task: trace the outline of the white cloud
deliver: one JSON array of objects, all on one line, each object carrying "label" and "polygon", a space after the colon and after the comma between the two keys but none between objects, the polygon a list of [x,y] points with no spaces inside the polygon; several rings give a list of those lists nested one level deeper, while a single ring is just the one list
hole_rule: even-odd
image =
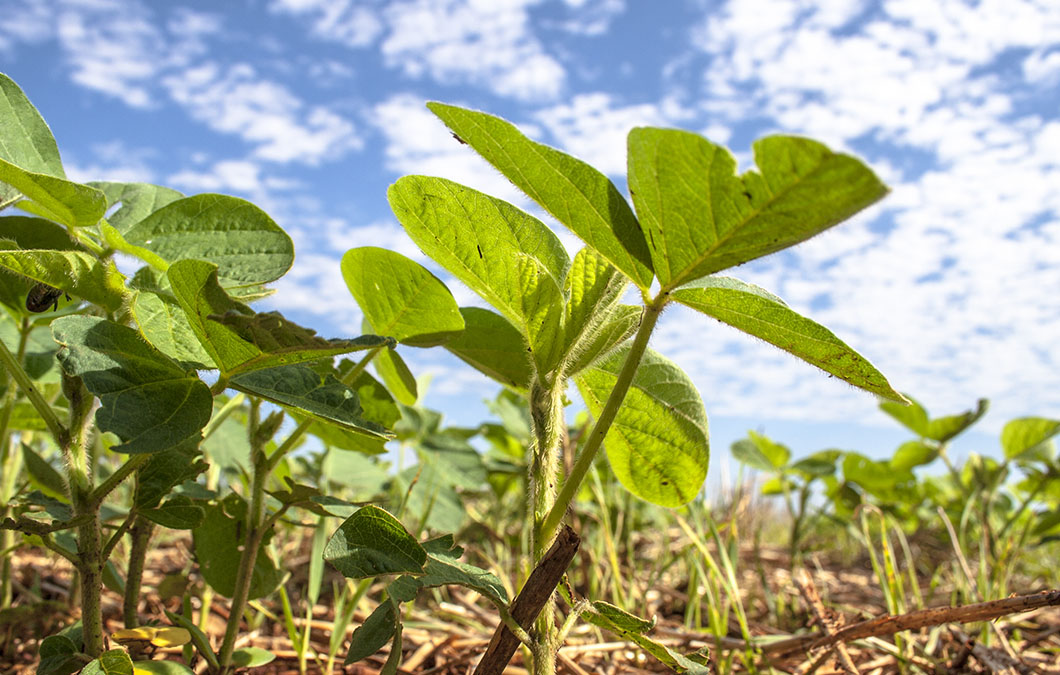
[{"label": "white cloud", "polygon": [[382,42],[382,52],[388,64],[401,68],[408,76],[419,77],[425,74],[442,83],[469,83],[488,87],[498,95],[530,101],[555,98],[562,91],[566,75],[563,66],[547,52],[530,25],[529,7],[539,0],[510,0],[503,2],[488,0],[410,0],[388,4],[384,14],[390,32]]},{"label": "white cloud", "polygon": [[373,43],[383,29],[383,24],[375,8],[366,5],[363,1],[345,0],[274,0],[269,6],[269,11],[300,15],[311,14],[315,17],[311,30],[314,35],[328,40],[341,43],[351,47],[363,47]]},{"label": "white cloud", "polygon": [[614,18],[624,12],[626,8],[625,0],[563,0],[571,16],[570,18],[550,24],[562,30],[576,35],[589,36],[599,36],[605,34],[609,29]]},{"label": "white cloud", "polygon": [[255,146],[254,155],[262,159],[279,162],[298,162],[313,165],[360,148],[362,143],[351,122],[322,106],[307,105],[287,87],[262,77],[247,63],[238,63],[223,67],[213,61],[164,78],[163,82],[174,100],[187,108],[193,117],[218,131],[236,134]]},{"label": "white cloud", "polygon": [[64,157],[64,168],[69,179],[78,182],[101,181],[128,182],[155,182],[155,174],[151,165],[157,154],[153,149],[131,148],[119,140],[105,143],[97,143],[92,146],[89,159],[71,152]]}]

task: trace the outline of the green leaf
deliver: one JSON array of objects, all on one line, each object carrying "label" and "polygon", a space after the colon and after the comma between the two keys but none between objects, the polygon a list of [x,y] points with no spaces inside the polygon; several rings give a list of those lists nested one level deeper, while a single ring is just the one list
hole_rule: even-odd
[{"label": "green leaf", "polygon": [[71,227],[86,227],[94,225],[102,218],[106,210],[106,197],[99,191],[86,185],[70,181],[50,175],[26,170],[0,158],[0,180],[30,200],[19,202],[18,207],[23,210],[55,221]]},{"label": "green leaf", "polygon": [[916,440],[906,442],[899,446],[890,461],[890,465],[894,470],[904,471],[933,462],[939,455],[938,448]]},{"label": "green leaf", "polygon": [[[0,158],[27,170],[61,178],[65,176],[56,142],[46,122],[18,85],[7,74],[0,73]],[[7,201],[18,192],[8,192],[9,187],[0,185],[0,201]]]},{"label": "green leaf", "polygon": [[679,302],[765,341],[857,387],[895,401],[903,401],[902,395],[895,391],[880,372],[863,357],[839,339],[829,330],[789,309],[779,298],[756,286],[729,277],[707,277],[693,282],[673,292],[672,297]]},{"label": "green leaf", "polygon": [[100,398],[101,406],[95,416],[100,430],[114,432],[123,442],[112,450],[129,453],[155,452],[201,440],[201,431],[211,416],[212,398],[208,387],[193,374],[189,374],[159,351],[144,342],[133,329],[97,317],[68,316],[52,322],[53,339],[63,347],[57,356],[66,374],[83,378],[86,389]]},{"label": "green leaf", "polygon": [[[706,413],[698,392],[691,380],[680,368],[656,352],[647,349],[632,384],[604,441],[610,465],[624,486],[638,496],[660,506],[675,507],[687,503],[697,495],[706,477],[709,455]],[[579,390],[591,414],[598,417],[616,381],[629,349],[624,346],[576,378]]]},{"label": "green leaf", "polygon": [[968,428],[980,419],[988,411],[989,403],[988,399],[979,399],[976,409],[955,415],[932,419],[927,427],[926,437],[941,442],[947,442]]},{"label": "green leaf", "polygon": [[740,439],[732,444],[731,449],[733,456],[738,461],[758,470],[770,473],[774,473],[786,466],[790,458],[790,451],[787,447],[753,431],[748,431],[748,439]]},{"label": "green leaf", "polygon": [[465,331],[446,344],[445,348],[476,369],[504,385],[520,389],[527,389],[532,375],[532,369],[525,340],[509,320],[487,309],[474,307],[461,307],[460,311],[465,321]]},{"label": "green leaf", "polygon": [[405,405],[414,406],[418,398],[418,387],[414,376],[405,362],[397,351],[393,349],[385,349],[378,352],[373,360],[374,366],[388,389],[398,401]]},{"label": "green leaf", "polygon": [[200,505],[193,503],[191,499],[182,495],[174,495],[167,500],[157,508],[144,508],[139,510],[140,515],[163,527],[178,530],[190,530],[200,526],[205,516],[205,511]]},{"label": "green leaf", "polygon": [[564,283],[564,289],[567,300],[564,319],[565,333],[565,354],[592,360],[599,354],[585,354],[588,347],[593,344],[600,327],[607,322],[629,284],[628,279],[593,249],[587,247],[580,250],[575,256]]},{"label": "green leaf", "polygon": [[486,597],[498,607],[507,607],[508,603],[507,593],[500,579],[493,574],[481,568],[458,561],[463,554],[463,549],[454,543],[453,535],[449,534],[422,543],[428,555],[424,575],[414,578],[418,585],[423,588],[450,585],[460,585],[471,589]]},{"label": "green leaf", "polygon": [[352,635],[350,649],[343,664],[349,665],[376,653],[392,639],[397,631],[399,623],[398,612],[393,602],[386,600],[377,607],[361,626],[357,627]]},{"label": "green leaf", "polygon": [[[204,506],[204,520],[200,526],[192,530],[195,557],[198,562],[202,576],[213,589],[225,597],[231,598],[234,592],[245,538],[245,519],[246,503],[237,495],[231,494],[221,502]],[[270,557],[264,540],[257,556],[251,579],[249,599],[255,599],[269,594],[278,586],[285,573],[278,569]],[[229,513],[238,513],[241,517],[232,517]]]},{"label": "green leaf", "polygon": [[236,375],[229,382],[229,386],[252,395],[261,397],[278,404],[290,406],[319,420],[335,424],[357,432],[385,439],[390,436],[383,427],[363,419],[361,406],[356,393],[331,375],[322,376],[306,366],[297,364],[247,372]]},{"label": "green leaf", "polygon": [[98,658],[88,663],[82,671],[82,675],[133,675],[133,664],[127,652],[123,649],[116,648],[105,652]]},{"label": "green leaf", "polygon": [[144,183],[100,182],[89,182],[88,185],[102,191],[106,198],[108,209],[120,203],[121,207],[108,218],[108,223],[120,233],[125,232],[155,211],[183,197],[182,193],[167,187]]},{"label": "green leaf", "polygon": [[561,242],[543,223],[505,202],[447,180],[420,176],[404,176],[389,188],[388,196],[392,209],[410,237],[426,253],[483,298],[520,329],[533,349],[532,355],[539,369],[549,372],[558,357],[564,299],[560,287],[570,264]]},{"label": "green leaf", "polygon": [[246,306],[231,299],[219,284],[216,266],[206,261],[183,260],[171,265],[167,274],[178,302],[184,311],[192,331],[226,377],[255,370],[299,363],[382,346],[393,342],[376,336],[365,336],[352,340],[327,340],[273,312],[258,314]]},{"label": "green leaf", "polygon": [[216,264],[221,286],[247,286],[270,282],[282,276],[293,264],[294,252],[292,240],[265,212],[249,202],[235,197],[215,194],[200,194],[171,202],[157,210],[125,231],[124,238],[130,244],[148,249],[170,263],[186,259],[204,260]]},{"label": "green leaf", "polygon": [[163,272],[168,269],[169,263],[157,254],[145,247],[135,245],[128,242],[116,228],[104,222],[99,227],[103,242],[106,246],[124,254],[137,258],[147,263],[156,269]]},{"label": "green leaf", "polygon": [[133,663],[135,675],[139,675],[142,673],[149,673],[152,675],[194,675],[194,671],[183,664],[175,661],[158,660],[160,661],[149,660],[145,661],[137,661]]},{"label": "green leaf", "polygon": [[274,654],[264,649],[256,647],[242,647],[233,651],[231,659],[231,665],[240,668],[256,668],[267,664],[271,662],[276,658]]},{"label": "green leaf", "polygon": [[453,434],[442,431],[423,438],[416,447],[418,457],[423,464],[430,465],[438,471],[448,484],[473,490],[480,489],[485,485],[487,476],[481,454],[466,440]]},{"label": "green leaf", "polygon": [[414,519],[418,530],[447,531],[459,531],[467,524],[468,513],[460,494],[454,486],[454,476],[444,473],[444,465],[425,462],[409,468],[396,476],[391,487],[391,494],[402,497],[393,501],[393,508],[403,508],[410,519]]},{"label": "green leaf", "polygon": [[728,150],[690,132],[670,129],[636,128],[628,136],[629,185],[636,211],[648,240],[652,262],[664,293],[688,282],[797,244],[846,219],[885,196],[888,188],[857,158],[831,152],[826,146],[805,138],[773,135],[754,142],[754,154],[758,169],[737,177],[735,160]]},{"label": "green leaf", "polygon": [[884,401],[879,404],[879,409],[922,438],[928,438],[929,417],[922,405],[908,394],[902,394],[909,403],[905,405],[896,402]]},{"label": "green leaf", "polygon": [[348,288],[362,310],[374,333],[393,337],[400,343],[420,347],[428,347],[443,344],[463,330],[464,323],[455,300],[445,284],[422,266],[396,252],[376,247],[362,247],[349,250],[342,258],[341,269]]},{"label": "green leaf", "polygon": [[35,450],[25,443],[21,443],[21,448],[26,471],[30,478],[33,485],[50,497],[67,500],[67,490],[66,481],[60,473],[47,461],[40,456]]},{"label": "green leaf", "polygon": [[590,609],[583,614],[586,621],[610,632],[621,638],[635,643],[662,663],[679,673],[693,673],[697,675],[706,675],[711,672],[710,668],[699,664],[670,650],[667,646],[647,636],[647,633],[654,629],[655,623],[635,616],[611,604],[601,601],[593,601]]},{"label": "green leaf", "polygon": [[584,162],[550,147],[530,140],[507,121],[488,114],[432,102],[427,106],[453,131],[531,198],[643,289],[650,287],[653,278],[649,251],[638,221],[623,196],[605,175]]},{"label": "green leaf", "polygon": [[879,497],[888,495],[898,485],[913,480],[913,475],[908,469],[898,470],[887,461],[877,461],[855,452],[848,452],[844,458],[843,463],[843,475],[847,481],[858,484],[868,492]]},{"label": "green leaf", "polygon": [[748,432],[749,439],[766,458],[774,470],[781,469],[786,466],[791,457],[791,453],[788,447],[774,441],[763,435],[752,430]]},{"label": "green leaf", "polygon": [[1011,459],[1019,456],[1048,441],[1060,432],[1060,420],[1037,417],[1026,417],[1011,420],[1004,425],[1001,434],[1001,444],[1006,458]]},{"label": "green leaf", "polygon": [[98,305],[111,312],[116,312],[121,308],[127,292],[124,286],[124,279],[112,261],[103,262],[91,254],[77,251],[37,250],[0,250],[0,267],[49,285]]},{"label": "green leaf", "polygon": [[140,291],[134,294],[131,310],[141,333],[147,341],[164,353],[187,368],[199,370],[213,369],[217,367],[210,355],[203,347],[190,325],[184,310],[174,297],[168,294]]},{"label": "green leaf", "polygon": [[841,450],[823,450],[797,461],[791,465],[792,469],[801,473],[808,480],[817,477],[823,477],[835,474],[837,460],[842,454]]},{"label": "green leaf", "polygon": [[427,559],[427,553],[395,517],[382,509],[369,505],[362,508],[348,518],[330,538],[324,552],[324,558],[346,577],[356,579],[390,574],[411,573],[421,574]]},{"label": "green leaf", "polygon": [[193,480],[209,466],[201,458],[201,452],[195,444],[188,444],[155,453],[137,470],[134,503],[138,509],[153,508],[175,487],[186,481]]},{"label": "green leaf", "polygon": [[65,635],[59,634],[45,637],[41,642],[38,652],[39,663],[36,671],[37,675],[69,675],[78,671],[82,668],[84,662],[79,659],[80,651],[80,637],[76,645],[73,639]]}]

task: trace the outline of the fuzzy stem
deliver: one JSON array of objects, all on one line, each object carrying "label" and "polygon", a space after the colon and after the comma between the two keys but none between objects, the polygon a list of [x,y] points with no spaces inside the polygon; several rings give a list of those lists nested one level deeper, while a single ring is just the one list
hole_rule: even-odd
[{"label": "fuzzy stem", "polygon": [[239,630],[241,620],[249,598],[253,572],[260,546],[266,532],[265,505],[265,488],[270,469],[269,462],[257,433],[259,418],[260,401],[251,397],[248,431],[248,436],[251,440],[251,455],[253,459],[253,474],[250,492],[250,502],[247,514],[246,531],[230,607],[230,612],[222,645],[218,655],[218,660],[223,672],[231,671],[231,660]]},{"label": "fuzzy stem", "polygon": [[660,294],[644,307],[640,325],[612,390],[570,474],[566,479],[558,497],[541,526],[540,537],[545,540],[551,540],[579,489],[633,381],[634,376],[649,342],[650,336],[669,298],[668,294]]},{"label": "fuzzy stem", "polygon": [[123,615],[125,628],[134,628],[139,626],[138,608],[146,558],[149,542],[154,530],[154,524],[141,516],[137,515],[129,533],[131,541],[126,579],[125,593],[123,601]]},{"label": "fuzzy stem", "polygon": [[34,407],[58,444],[62,446],[67,439],[69,433],[50,406],[33,384],[29,376],[22,367],[19,360],[12,354],[4,343],[0,340],[0,362],[8,373],[13,377],[27,398]]},{"label": "fuzzy stem", "polygon": [[[81,602],[81,615],[83,632],[84,652],[91,658],[98,658],[104,652],[104,639],[101,597],[104,560],[101,554],[102,544],[101,524],[98,509],[84,512],[92,516],[87,522],[78,527],[77,533],[78,549],[78,562],[77,567],[80,578]],[[74,514],[81,515],[78,511],[85,507],[82,499]]]},{"label": "fuzzy stem", "polygon": [[[11,508],[11,502],[15,494],[16,479],[21,473],[22,454],[15,446],[13,437],[9,437],[8,427],[17,395],[15,387],[9,385],[4,395],[2,411],[0,409],[0,469],[3,473],[0,482],[0,518],[7,516]],[[12,556],[0,553],[0,609],[8,608],[13,596],[11,583],[12,571]],[[20,328],[19,343],[15,362],[22,364],[30,331],[29,320],[23,319]],[[13,549],[19,540],[14,531],[5,529],[0,536],[0,551],[6,552]]]}]

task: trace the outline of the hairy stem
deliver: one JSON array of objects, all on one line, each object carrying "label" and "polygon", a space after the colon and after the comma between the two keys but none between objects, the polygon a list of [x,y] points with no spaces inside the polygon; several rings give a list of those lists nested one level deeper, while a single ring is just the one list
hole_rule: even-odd
[{"label": "hairy stem", "polygon": [[123,600],[123,620],[126,628],[134,628],[140,625],[138,614],[138,608],[145,564],[149,542],[154,530],[154,524],[138,514],[129,532],[131,541],[127,571],[125,593]]},{"label": "hairy stem", "polygon": [[612,390],[570,474],[566,479],[558,497],[541,526],[540,538],[551,541],[580,487],[633,381],[634,376],[649,342],[650,336],[669,298],[667,294],[660,294],[644,307],[640,325]]}]

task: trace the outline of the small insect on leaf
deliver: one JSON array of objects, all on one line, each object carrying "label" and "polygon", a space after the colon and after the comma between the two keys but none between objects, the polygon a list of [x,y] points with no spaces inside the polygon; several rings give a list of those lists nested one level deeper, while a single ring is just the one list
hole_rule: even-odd
[{"label": "small insect on leaf", "polygon": [[191,641],[191,633],[185,629],[174,627],[138,627],[136,628],[118,630],[110,635],[111,639],[121,645],[129,645],[138,644],[142,646],[150,645],[158,648],[181,646]]},{"label": "small insect on leaf", "polygon": [[60,296],[64,295],[64,291],[53,287],[42,282],[39,282],[32,287],[27,295],[25,306],[28,311],[37,313],[48,311],[49,307],[54,310],[58,309],[59,300]]}]

